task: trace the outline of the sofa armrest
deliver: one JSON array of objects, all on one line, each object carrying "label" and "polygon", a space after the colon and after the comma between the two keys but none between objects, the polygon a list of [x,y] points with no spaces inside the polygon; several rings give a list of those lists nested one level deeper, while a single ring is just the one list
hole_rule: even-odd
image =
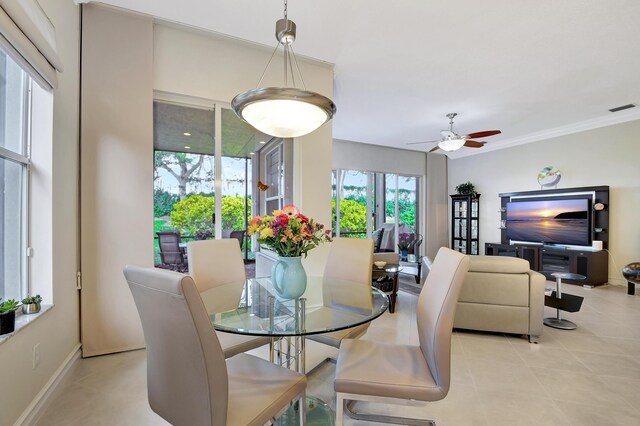
[{"label": "sofa armrest", "polygon": [[544,307],[545,283],[547,278],[542,274],[531,270],[528,271],[529,277],[530,304],[529,309],[529,326],[530,330],[529,334],[532,336],[538,336],[542,335],[543,329]]}]

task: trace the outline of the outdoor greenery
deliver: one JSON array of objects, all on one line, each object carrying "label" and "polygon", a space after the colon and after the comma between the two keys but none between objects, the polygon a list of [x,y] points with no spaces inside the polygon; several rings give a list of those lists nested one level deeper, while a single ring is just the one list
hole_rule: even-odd
[{"label": "outdoor greenery", "polygon": [[180,200],[178,194],[172,194],[166,190],[158,189],[154,189],[154,216],[157,217],[167,216],[171,213],[174,204]]},{"label": "outdoor greenery", "polygon": [[[366,187],[345,186],[345,192],[350,194],[340,201],[340,227],[341,233],[345,232],[354,233],[366,233]],[[412,198],[416,193],[406,189],[398,189],[398,203],[400,223],[408,224],[414,230],[415,228],[416,201]],[[395,216],[395,201],[392,199],[386,201],[385,212],[387,218]],[[335,198],[332,198],[332,228],[335,232],[336,204]]]},{"label": "outdoor greenery", "polygon": [[[340,201],[340,229],[341,233],[351,232],[352,233],[366,233],[366,204],[358,200],[348,199],[344,199]],[[331,225],[335,231],[336,203],[335,197],[332,200],[332,215],[334,223]]]},{"label": "outdoor greenery", "polygon": [[212,178],[212,176],[201,176],[199,173],[202,167],[205,156],[203,155],[173,152],[156,151],[154,161],[154,179],[159,176],[158,169],[163,169],[173,176],[178,183],[179,198],[182,200],[187,196],[187,184],[191,184]]},{"label": "outdoor greenery", "polygon": [[[210,237],[214,235],[214,225],[213,221],[215,198],[212,196],[208,196],[200,194],[193,194],[174,204],[172,212],[170,214],[170,224],[182,233],[190,235],[200,239]],[[222,228],[230,230],[241,230],[245,229],[244,216],[245,197],[222,197]],[[249,210],[251,209],[251,199],[248,200]]]}]

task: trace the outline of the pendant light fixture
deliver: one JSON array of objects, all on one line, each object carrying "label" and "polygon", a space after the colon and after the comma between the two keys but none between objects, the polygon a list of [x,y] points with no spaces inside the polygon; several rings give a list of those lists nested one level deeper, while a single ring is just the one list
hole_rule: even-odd
[{"label": "pendant light fixture", "polygon": [[[289,138],[302,136],[312,132],[326,122],[331,120],[336,111],[336,105],[328,98],[315,92],[307,91],[292,46],[296,36],[296,24],[287,18],[287,0],[284,0],[284,18],[276,21],[276,38],[278,42],[255,89],[238,94],[231,102],[232,109],[239,117],[261,132],[277,137]],[[273,58],[280,45],[284,48],[284,87],[259,87]],[[296,88],[294,65],[303,89]],[[290,75],[292,87],[287,87]]]}]

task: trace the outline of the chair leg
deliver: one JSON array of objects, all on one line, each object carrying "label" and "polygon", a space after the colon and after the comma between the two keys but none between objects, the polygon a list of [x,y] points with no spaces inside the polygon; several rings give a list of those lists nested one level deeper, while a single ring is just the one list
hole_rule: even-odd
[{"label": "chair leg", "polygon": [[343,426],[344,416],[344,403],[345,401],[343,395],[340,393],[336,393],[336,417],[335,426]]},{"label": "chair leg", "polygon": [[304,426],[306,425],[306,392],[307,391],[303,392],[299,399],[299,425]]},{"label": "chair leg", "polygon": [[[354,406],[359,401],[353,400],[344,400],[344,413],[356,420],[361,420],[365,421],[400,425],[415,426],[436,426],[435,420],[419,419],[373,414],[368,414],[354,411]],[[338,418],[336,413],[336,426],[342,425],[342,422],[338,423]]]}]

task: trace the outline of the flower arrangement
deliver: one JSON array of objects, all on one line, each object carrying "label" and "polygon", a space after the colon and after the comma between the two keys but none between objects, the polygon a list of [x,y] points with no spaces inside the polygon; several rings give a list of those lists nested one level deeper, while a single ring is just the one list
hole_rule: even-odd
[{"label": "flower arrangement", "polygon": [[407,251],[410,249],[412,242],[411,235],[408,233],[400,233],[399,236],[398,247],[399,251]]},{"label": "flower arrangement", "polygon": [[258,242],[265,245],[276,252],[281,257],[291,257],[306,256],[309,251],[322,243],[332,241],[330,230],[324,230],[324,225],[305,216],[293,205],[288,205],[279,210],[274,210],[271,216],[257,216],[252,219],[248,231],[249,236],[258,234]]}]

